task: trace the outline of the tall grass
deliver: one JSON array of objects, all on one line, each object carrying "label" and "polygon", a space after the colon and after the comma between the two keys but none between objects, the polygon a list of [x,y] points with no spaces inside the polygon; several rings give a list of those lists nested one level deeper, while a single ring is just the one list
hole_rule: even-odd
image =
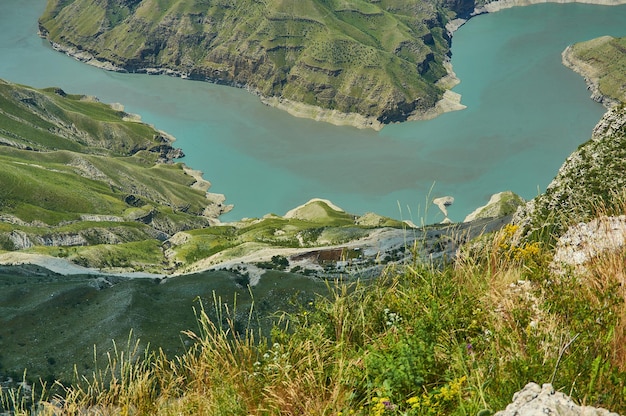
[{"label": "tall grass", "polygon": [[[530,381],[551,384],[587,405],[603,406],[617,412],[626,413],[625,287],[625,249],[595,257],[584,271],[572,271],[556,276],[548,266],[551,255],[547,245],[536,242],[514,243],[514,229],[506,228],[461,252],[455,262],[438,267],[418,262],[389,268],[374,280],[349,283],[328,283],[332,295],[304,303],[294,312],[277,315],[271,334],[235,329],[235,311],[227,309],[220,299],[214,299],[216,320],[211,320],[202,307],[198,310],[198,330],[187,334],[192,344],[183,355],[168,358],[161,351],[141,352],[131,337],[125,349],[113,349],[104,368],[63,388],[60,395],[49,394],[35,401],[38,414],[63,415],[83,414],[226,415],[486,415],[506,407],[514,393]],[[24,414],[33,413],[28,404],[3,392],[3,403],[9,402]]]}]

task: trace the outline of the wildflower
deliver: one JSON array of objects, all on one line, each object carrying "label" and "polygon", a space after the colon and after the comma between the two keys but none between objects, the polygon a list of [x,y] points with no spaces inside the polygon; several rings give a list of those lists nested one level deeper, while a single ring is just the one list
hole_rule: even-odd
[{"label": "wildflower", "polygon": [[396,408],[396,407],[391,401],[387,400],[382,402],[384,405],[386,410],[395,410]]},{"label": "wildflower", "polygon": [[420,401],[419,397],[415,396],[413,396],[406,400],[406,403],[411,406],[412,409],[416,409],[420,407]]},{"label": "wildflower", "polygon": [[387,326],[392,326],[398,324],[402,321],[402,317],[398,314],[394,312],[390,312],[390,308],[385,308],[384,311],[386,323]]},{"label": "wildflower", "polygon": [[392,403],[390,399],[386,397],[374,397],[372,400],[373,405],[372,410],[370,414],[376,416],[381,416],[387,411],[393,411],[398,407]]}]

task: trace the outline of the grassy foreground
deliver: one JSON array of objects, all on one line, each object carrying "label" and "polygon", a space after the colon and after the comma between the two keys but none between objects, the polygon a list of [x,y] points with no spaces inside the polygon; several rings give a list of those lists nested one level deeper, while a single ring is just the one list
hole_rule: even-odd
[{"label": "grassy foreground", "polygon": [[77,379],[69,386],[34,387],[34,407],[18,392],[1,393],[4,406],[17,406],[16,414],[39,414],[280,415],[487,415],[504,408],[514,393],[530,381],[549,383],[585,404],[603,407],[622,413],[626,412],[625,286],[625,249],[595,258],[583,269],[558,274],[550,271],[551,250],[537,241],[513,245],[514,226],[510,226],[469,246],[456,262],[439,269],[416,263],[390,269],[372,281],[332,286],[332,294],[301,305],[298,311],[278,316],[270,337],[234,328],[231,311],[217,304],[210,315],[200,307],[197,312],[199,331],[186,333],[194,342],[184,354],[173,357],[139,350],[133,342],[108,354],[108,363],[98,363],[92,376]]}]

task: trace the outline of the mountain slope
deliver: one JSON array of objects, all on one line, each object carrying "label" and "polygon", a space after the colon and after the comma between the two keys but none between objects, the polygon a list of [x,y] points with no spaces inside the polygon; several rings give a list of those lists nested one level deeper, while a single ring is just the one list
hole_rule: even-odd
[{"label": "mountain slope", "polygon": [[[456,15],[437,1],[412,1],[384,0],[379,2],[334,0],[270,1],[142,0],[50,0],[40,22],[41,33],[60,47],[127,71],[169,72],[194,78],[247,87],[265,97],[276,97],[345,113],[357,113],[382,123],[406,120],[410,115],[430,110],[442,96],[443,89],[433,84],[447,73],[443,65],[449,52],[449,38],[444,28],[448,18]],[[451,5],[462,10],[464,1]]]},{"label": "mountain slope", "polygon": [[206,187],[197,190],[199,182],[196,174],[180,164],[170,162],[183,153],[171,147],[171,139],[147,125],[133,120],[130,115],[88,97],[67,95],[62,90],[54,88],[39,90],[0,81],[0,250],[24,249],[35,245],[51,247],[130,243],[140,244],[139,252],[155,250],[160,251],[158,242],[181,230],[207,226],[214,215],[223,209],[218,202],[207,200]]}]

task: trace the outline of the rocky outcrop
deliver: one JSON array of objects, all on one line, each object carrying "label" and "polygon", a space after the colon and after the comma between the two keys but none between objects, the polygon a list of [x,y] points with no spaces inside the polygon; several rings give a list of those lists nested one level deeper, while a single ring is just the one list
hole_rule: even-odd
[{"label": "rocky outcrop", "polygon": [[441,197],[433,199],[433,204],[437,206],[440,210],[444,216],[444,221],[443,219],[442,223],[449,223],[450,221],[448,217],[448,213],[447,208],[453,204],[454,202],[454,197],[450,196],[443,196],[445,197]]},{"label": "rocky outcrop", "polygon": [[545,193],[532,200],[522,208],[516,212],[512,222],[519,225],[523,233],[541,233],[558,237],[566,230],[568,225],[587,221],[596,215],[598,210],[610,211],[619,208],[620,201],[624,198],[623,193],[626,188],[626,176],[624,169],[626,162],[626,107],[615,107],[607,112],[593,130],[592,138],[569,157],[559,170],[557,175],[547,188]]},{"label": "rocky outcrop", "polygon": [[51,234],[41,237],[38,242],[38,245],[59,247],[62,246],[81,246],[87,244],[87,239],[80,234],[68,233],[70,234],[62,233],[57,234]]},{"label": "rocky outcrop", "polygon": [[553,270],[557,271],[561,271],[566,268],[570,268],[579,269],[592,259],[607,252],[619,250],[626,246],[626,215],[618,216],[603,216],[595,219],[587,223],[581,223],[570,227],[558,240],[555,250],[552,265]]},{"label": "rocky outcrop", "polygon": [[525,201],[522,198],[510,191],[505,191],[492,195],[487,204],[478,208],[468,215],[464,220],[464,222],[468,222],[483,218],[492,218],[505,216],[513,214],[519,206],[523,205]]},{"label": "rocky outcrop", "polygon": [[18,230],[14,230],[8,234],[8,238],[11,242],[15,250],[20,250],[29,248],[34,246],[33,242],[32,242],[27,234],[22,231]]},{"label": "rocky outcrop", "polygon": [[[116,228],[108,228],[94,227],[75,232],[68,232],[56,231],[54,227],[46,227],[46,233],[42,235],[42,229],[32,230],[14,230],[6,235],[13,245],[13,250],[21,250],[31,248],[36,246],[55,247],[71,247],[104,244],[117,244],[151,237],[151,233],[149,230],[143,231],[128,229],[120,226]],[[0,237],[4,234],[0,232]]]},{"label": "rocky outcrop", "polygon": [[555,391],[551,384],[544,384],[541,386],[535,383],[528,383],[523,389],[514,394],[512,403],[507,406],[505,410],[497,412],[494,416],[544,416],[548,415],[559,416],[620,416],[617,414],[605,409],[586,406],[579,406],[569,397],[563,393]]}]

